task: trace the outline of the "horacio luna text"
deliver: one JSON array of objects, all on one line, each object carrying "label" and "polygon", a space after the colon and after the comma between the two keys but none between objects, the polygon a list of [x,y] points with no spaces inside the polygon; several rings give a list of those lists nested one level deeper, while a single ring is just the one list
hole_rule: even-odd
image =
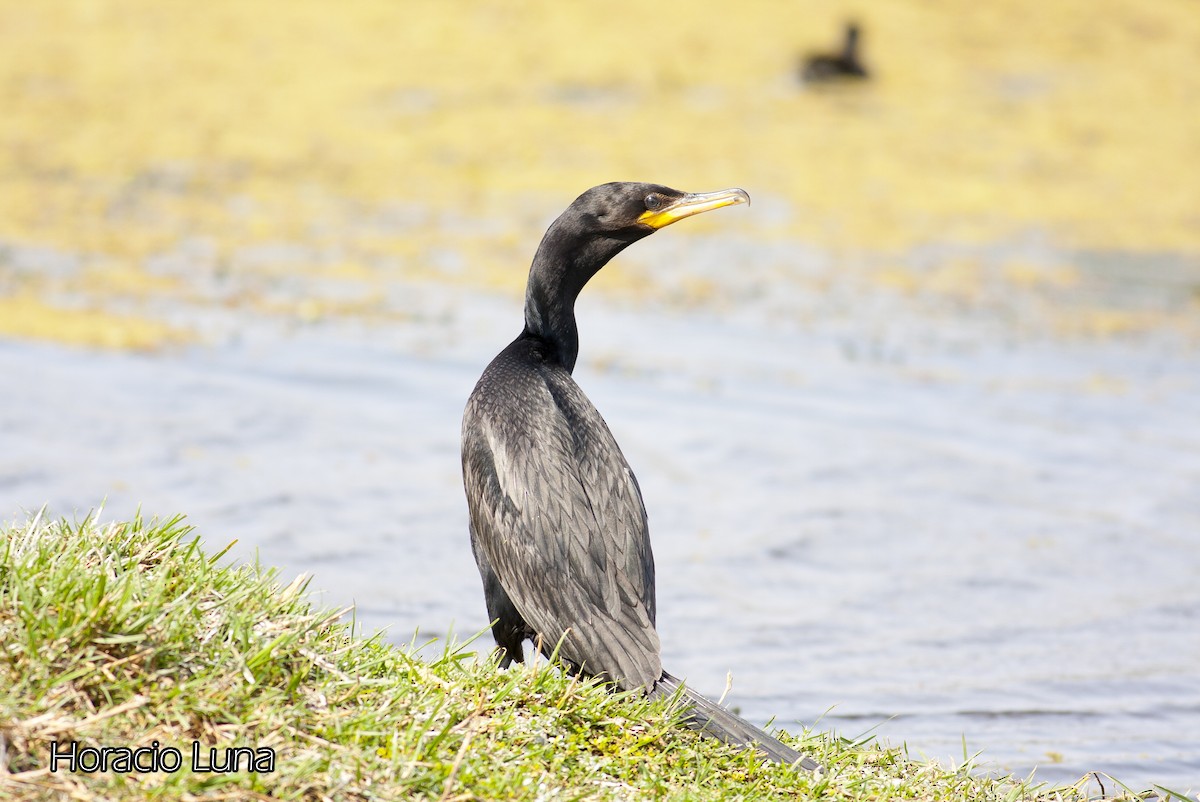
[{"label": "horacio luna text", "polygon": [[170,746],[162,747],[156,739],[149,746],[136,748],[101,746],[83,746],[74,741],[63,742],[53,741],[50,746],[49,772],[65,771],[86,773],[109,772],[118,774],[139,773],[174,773],[184,769],[197,773],[232,773],[240,771],[255,773],[274,773],[276,766],[276,754],[274,749],[266,747],[207,747],[194,740],[190,748],[190,763],[186,764],[184,754],[180,749]]}]

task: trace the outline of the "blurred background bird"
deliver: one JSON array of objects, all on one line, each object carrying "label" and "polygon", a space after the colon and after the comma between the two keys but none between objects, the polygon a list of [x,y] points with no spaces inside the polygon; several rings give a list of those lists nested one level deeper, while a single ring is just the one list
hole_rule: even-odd
[{"label": "blurred background bird", "polygon": [[843,79],[864,79],[870,76],[860,59],[860,27],[855,23],[847,23],[845,27],[844,41],[840,52],[833,54],[814,54],[805,58],[801,71],[802,80],[810,83]]}]

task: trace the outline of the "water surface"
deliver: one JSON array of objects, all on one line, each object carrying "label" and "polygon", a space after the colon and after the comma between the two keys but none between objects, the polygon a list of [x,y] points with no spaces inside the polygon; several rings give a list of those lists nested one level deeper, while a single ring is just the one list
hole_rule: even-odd
[{"label": "water surface", "polygon": [[[1005,323],[982,307],[862,292],[836,282],[805,298],[770,291],[768,275],[742,274],[743,294],[720,303],[656,305],[596,294],[581,300],[582,353],[577,378],[607,419],[642,482],[656,554],[664,663],[703,690],[719,695],[732,670],[730,701],[752,719],[812,724],[853,736],[872,730],[920,755],[952,761],[980,750],[987,770],[1069,782],[1090,771],[1108,772],[1133,787],[1200,788],[1200,360],[1193,341],[1169,330],[1126,337],[1050,337],[1037,327]],[[240,321],[210,345],[146,355],[95,352],[13,341],[0,342],[0,371],[6,378],[0,423],[0,512],[15,519],[45,503],[54,514],[80,516],[103,503],[105,518],[185,512],[212,549],[238,539],[233,555],[280,567],[285,577],[310,571],[326,605],[354,604],[366,629],[386,627],[392,640],[479,632],[487,623],[468,543],[458,461],[458,428],[463,403],[484,364],[517,332],[519,300],[436,284],[398,283],[395,303],[422,314],[393,324],[323,323],[297,327]],[[648,262],[677,254],[668,245],[646,251]],[[687,251],[702,276],[706,257]]]}]

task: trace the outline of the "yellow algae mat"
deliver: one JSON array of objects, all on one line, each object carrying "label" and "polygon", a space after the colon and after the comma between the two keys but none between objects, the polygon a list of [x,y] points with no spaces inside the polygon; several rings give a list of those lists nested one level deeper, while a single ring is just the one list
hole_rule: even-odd
[{"label": "yellow algae mat", "polygon": [[[0,9],[0,250],[0,332],[141,345],[167,333],[138,324],[124,335],[90,337],[85,332],[148,312],[154,299],[197,298],[191,275],[162,265],[201,264],[208,277],[254,270],[374,282],[381,264],[396,275],[509,286],[526,265],[547,218],[587,186],[609,180],[654,180],[695,191],[738,185],[774,203],[738,224],[759,239],[793,240],[836,253],[900,254],[922,242],[995,242],[1035,229],[1065,248],[1200,254],[1200,16],[1193,1],[1005,0],[987,4],[777,2],[595,3],[238,0],[31,3],[3,0]],[[871,80],[857,86],[813,88],[796,80],[802,54],[836,46],[843,23],[859,22]],[[3,254],[33,248],[55,254],[57,270]],[[68,299],[10,315],[5,309],[48,292]],[[349,312],[370,311],[378,296],[367,292],[344,303]],[[44,314],[74,318],[71,325],[38,322]]]}]

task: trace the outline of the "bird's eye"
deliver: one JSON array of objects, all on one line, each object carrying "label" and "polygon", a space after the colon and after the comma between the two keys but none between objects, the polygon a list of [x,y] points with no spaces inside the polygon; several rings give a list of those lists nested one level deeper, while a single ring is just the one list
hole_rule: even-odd
[{"label": "bird's eye", "polygon": [[645,197],[644,202],[647,209],[651,211],[657,211],[663,204],[663,199],[658,193],[650,193]]}]

